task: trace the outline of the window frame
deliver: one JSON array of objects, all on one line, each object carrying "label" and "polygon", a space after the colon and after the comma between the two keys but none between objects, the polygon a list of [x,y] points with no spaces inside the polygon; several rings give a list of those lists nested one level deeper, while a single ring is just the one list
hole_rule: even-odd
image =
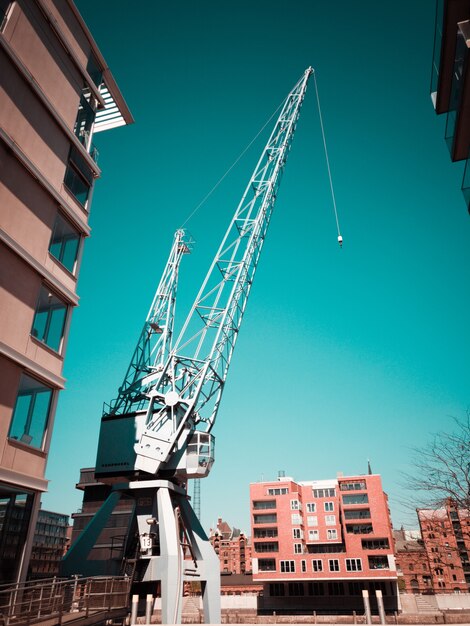
[{"label": "window frame", "polygon": [[[31,328],[30,335],[33,339],[53,352],[61,356],[63,353],[68,321],[71,308],[70,303],[66,301],[53,290],[48,284],[43,282],[39,291]],[[49,343],[48,344],[49,335],[53,321],[53,315],[54,311],[65,311],[61,324],[59,344],[57,348]],[[43,298],[54,298],[64,306],[60,308],[51,306],[49,309],[40,310],[40,308]],[[42,332],[39,323],[35,328],[35,325],[39,315],[46,313],[46,318]]]},{"label": "window frame", "polygon": [[[328,559],[328,563],[329,571],[332,572],[339,572],[341,571],[339,559]],[[332,566],[333,564],[333,568]]]},{"label": "window frame", "polygon": [[312,565],[312,571],[315,572],[323,572],[323,559],[312,559],[311,563]]},{"label": "window frame", "polygon": [[[8,440],[26,446],[35,450],[44,451],[46,447],[49,425],[56,395],[56,389],[46,384],[28,372],[22,371],[19,381],[16,395],[15,404],[11,416],[8,431]],[[34,438],[30,434],[35,416],[37,397],[39,393],[49,393],[49,399],[46,398],[46,409],[40,419],[39,425],[42,432],[39,445],[35,445],[31,443]],[[20,405],[19,398],[31,396],[26,412],[26,420],[20,430],[24,430],[23,435],[19,436],[15,436],[14,429],[18,421],[23,424],[24,418],[21,412],[17,414]],[[30,394],[28,388],[32,380],[38,389],[33,388]],[[25,386],[24,392],[21,393],[23,383]]]}]

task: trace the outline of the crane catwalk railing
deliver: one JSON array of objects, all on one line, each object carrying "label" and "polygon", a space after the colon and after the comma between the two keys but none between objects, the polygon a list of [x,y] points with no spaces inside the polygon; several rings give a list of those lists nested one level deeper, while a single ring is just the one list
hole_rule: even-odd
[{"label": "crane catwalk railing", "polygon": [[0,621],[6,626],[29,624],[41,622],[54,618],[56,624],[61,624],[63,617],[67,614],[88,617],[94,613],[111,613],[122,609],[124,613],[129,608],[129,599],[131,578],[115,577],[110,578],[98,577],[81,578],[77,576],[72,579],[60,579],[54,578],[41,581],[31,581],[23,584],[7,585],[0,585]]}]

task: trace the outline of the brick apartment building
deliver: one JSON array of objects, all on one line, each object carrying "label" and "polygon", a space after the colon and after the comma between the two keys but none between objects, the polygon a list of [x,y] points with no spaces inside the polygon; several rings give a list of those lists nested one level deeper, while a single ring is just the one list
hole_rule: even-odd
[{"label": "brick apartment building", "polygon": [[62,372],[72,312],[78,303],[77,282],[84,240],[90,233],[88,219],[94,184],[100,173],[92,137],[96,132],[133,122],[132,117],[104,59],[72,0],[0,0],[0,317],[0,583],[24,580],[27,574],[41,497],[48,484],[45,474],[58,396],[65,383]]},{"label": "brick apartment building", "polygon": [[435,593],[470,592],[470,511],[456,508],[449,500],[445,507],[436,510],[426,509],[418,509],[418,518],[432,580],[432,587]]},{"label": "brick apartment building", "polygon": [[395,563],[392,532],[387,496],[383,491],[380,476],[371,474],[363,476],[351,476],[328,480],[295,482],[292,478],[280,478],[276,481],[250,484],[253,580],[264,584],[264,591],[259,607],[260,612],[297,613],[314,611],[344,613],[363,610],[362,590],[369,590],[372,608],[376,611],[375,590],[381,590],[386,611],[397,610],[397,575]]},{"label": "brick apartment building", "polygon": [[50,578],[59,575],[59,568],[60,562],[66,551],[69,543],[69,516],[64,514],[39,509],[38,517],[34,537],[28,575],[29,579]]},{"label": "brick apartment building", "polygon": [[236,528],[231,528],[228,523],[219,518],[215,529],[210,529],[209,535],[209,539],[219,557],[221,574],[244,574],[251,573],[252,569],[251,560],[251,544],[249,539],[243,532]]},{"label": "brick apartment building", "polygon": [[432,593],[433,591],[431,572],[425,547],[419,531],[408,531],[402,529],[393,531],[395,546],[395,554],[398,578],[398,588],[401,593]]}]

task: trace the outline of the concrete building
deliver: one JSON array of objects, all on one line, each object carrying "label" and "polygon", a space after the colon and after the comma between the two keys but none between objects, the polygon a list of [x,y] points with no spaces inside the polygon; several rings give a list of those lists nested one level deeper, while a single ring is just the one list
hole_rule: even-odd
[{"label": "concrete building", "polygon": [[293,613],[312,612],[345,613],[364,610],[362,593],[365,589],[370,595],[373,610],[377,610],[376,591],[381,590],[387,612],[397,610],[397,575],[393,550],[393,539],[387,497],[382,488],[380,475],[352,476],[328,480],[295,482],[292,478],[281,477],[276,481],[250,484],[253,555],[253,580],[264,584],[264,592],[259,605],[259,612]]},{"label": "concrete building", "polygon": [[251,573],[252,569],[251,562],[251,546],[250,539],[242,532],[236,528],[231,528],[222,518],[218,518],[217,524],[215,529],[210,529],[209,535],[209,539],[219,557],[221,574],[246,574]]},{"label": "concrete building", "polygon": [[59,575],[59,564],[67,549],[69,539],[68,535],[69,523],[69,516],[64,514],[44,510],[40,509],[38,515],[34,537],[28,575],[28,579],[51,578]]},{"label": "concrete building", "polygon": [[393,531],[395,547],[395,555],[398,578],[398,586],[400,593],[411,593],[415,594],[424,593],[433,593],[432,581],[427,554],[421,535],[419,531],[407,531],[403,529]]},{"label": "concrete building", "polygon": [[95,180],[101,175],[92,141],[94,133],[133,122],[132,117],[102,56],[72,0],[0,0],[0,298],[0,515],[0,583],[22,580],[26,577],[41,496],[48,489],[45,473],[58,395],[65,383],[62,371],[72,311],[78,303],[77,280],[84,239],[90,234],[88,219]]},{"label": "concrete building", "polygon": [[470,167],[469,160],[470,138],[470,64],[469,60],[470,40],[470,2],[466,0],[437,0],[431,84],[431,97],[436,113],[446,115],[445,139],[448,146],[452,161],[465,161],[462,189],[469,212],[470,210]]},{"label": "concrete building", "polygon": [[448,502],[445,507],[436,510],[418,509],[418,519],[429,565],[432,582],[432,587],[435,593],[461,593],[470,591],[470,511],[459,509]]}]

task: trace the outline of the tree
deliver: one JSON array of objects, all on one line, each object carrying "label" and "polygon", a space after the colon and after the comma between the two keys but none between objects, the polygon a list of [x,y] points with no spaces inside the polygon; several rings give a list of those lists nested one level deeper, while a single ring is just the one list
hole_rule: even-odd
[{"label": "tree", "polygon": [[434,435],[433,440],[423,447],[414,449],[413,472],[404,474],[406,482],[406,489],[413,491],[413,507],[436,509],[444,506],[451,501],[454,506],[459,509],[470,510],[470,411],[466,411],[466,415],[463,419],[454,418],[454,432],[440,432]]}]

